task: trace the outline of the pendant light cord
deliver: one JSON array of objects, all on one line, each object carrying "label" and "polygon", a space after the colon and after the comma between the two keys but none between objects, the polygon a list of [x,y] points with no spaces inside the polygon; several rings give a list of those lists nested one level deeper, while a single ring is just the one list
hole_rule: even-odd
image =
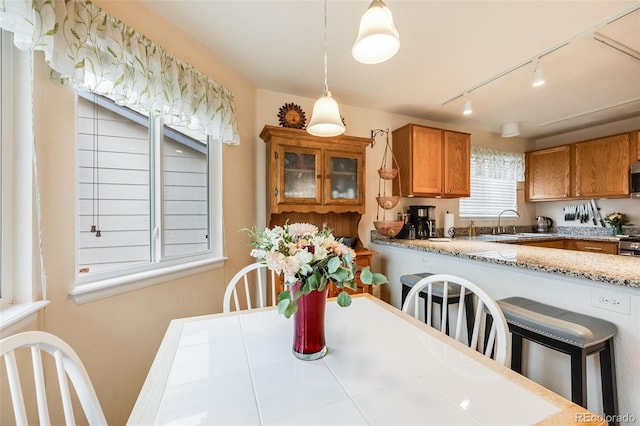
[{"label": "pendant light cord", "polygon": [[328,80],[327,76],[328,72],[327,45],[327,0],[325,0],[324,3],[324,95],[326,96],[328,93]]}]

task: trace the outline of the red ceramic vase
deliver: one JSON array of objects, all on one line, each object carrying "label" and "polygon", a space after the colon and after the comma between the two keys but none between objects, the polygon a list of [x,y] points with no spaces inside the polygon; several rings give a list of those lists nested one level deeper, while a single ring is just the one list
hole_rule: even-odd
[{"label": "red ceramic vase", "polygon": [[[327,352],[324,327],[325,323],[325,312],[327,293],[327,289],[321,291],[312,291],[307,295],[303,295],[297,300],[298,310],[294,315],[294,331],[293,354],[298,358],[304,360],[315,360],[323,357]],[[292,287],[292,293],[297,292],[301,284],[299,283]]]}]

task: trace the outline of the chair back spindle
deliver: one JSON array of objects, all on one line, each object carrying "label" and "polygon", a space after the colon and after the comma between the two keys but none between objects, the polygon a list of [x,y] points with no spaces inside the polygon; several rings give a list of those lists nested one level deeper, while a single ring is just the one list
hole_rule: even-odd
[{"label": "chair back spindle", "polygon": [[[448,309],[449,287],[457,284],[460,288],[457,304],[458,306],[455,330],[452,337],[486,356],[490,357],[507,366],[510,346],[508,326],[501,310],[493,298],[475,284],[463,278],[447,274],[437,274],[424,277],[414,285],[406,297],[402,310],[419,318],[421,303],[418,296],[426,290],[427,301],[424,314],[427,325],[432,326],[433,302],[433,283],[442,283],[442,299],[439,329],[445,335],[449,329],[449,313]],[[475,312],[472,324],[472,331],[463,329],[464,320],[466,297],[471,297],[475,306]]]},{"label": "chair back spindle", "polygon": [[[230,312],[242,309],[239,302],[238,287],[240,283],[245,294],[246,309],[263,308],[268,306],[267,299],[267,294],[271,294],[271,306],[277,306],[276,291],[276,275],[274,271],[268,269],[266,265],[258,262],[248,265],[236,273],[227,286],[223,300],[223,312]],[[269,292],[265,291],[266,287],[270,287]],[[266,271],[266,280],[262,278]],[[232,309],[231,302],[232,297],[234,304]],[[254,296],[256,300],[253,302]]]},{"label": "chair back spindle", "polygon": [[70,390],[69,381],[75,390],[87,421],[91,425],[106,425],[107,423],[97,396],[86,371],[79,357],[71,347],[61,339],[49,333],[38,331],[30,331],[12,335],[0,340],[0,354],[4,358],[16,425],[29,425],[25,404],[16,352],[24,348],[30,350],[36,401],[35,401],[40,425],[50,425],[51,421],[46,392],[43,356],[49,356],[53,359],[60,391],[63,412],[66,425],[75,425],[75,417]]}]

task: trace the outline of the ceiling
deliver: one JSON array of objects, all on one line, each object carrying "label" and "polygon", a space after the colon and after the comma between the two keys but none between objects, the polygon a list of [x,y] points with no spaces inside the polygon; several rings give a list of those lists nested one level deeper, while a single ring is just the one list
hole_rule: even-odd
[{"label": "ceiling", "polygon": [[[349,52],[357,34],[359,21],[370,0],[329,0],[327,5],[328,35],[328,81],[330,90],[339,103],[498,133],[503,123],[519,122],[522,137],[539,138],[640,115],[640,1],[481,1],[429,1],[387,0],[401,39],[400,51],[390,60],[378,65],[364,65],[354,60]],[[313,98],[320,97],[323,86],[323,2],[319,0],[272,1],[268,0],[140,0],[150,9],[182,30],[260,89]],[[534,68],[532,61],[538,55],[547,82],[537,89],[531,86]],[[462,116],[465,91],[473,106],[473,115]]]}]

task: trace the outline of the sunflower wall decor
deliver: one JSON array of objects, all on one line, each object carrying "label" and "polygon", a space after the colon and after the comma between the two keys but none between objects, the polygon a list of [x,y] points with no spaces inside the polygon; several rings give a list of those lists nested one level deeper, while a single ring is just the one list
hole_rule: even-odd
[{"label": "sunflower wall decor", "polygon": [[280,107],[278,114],[279,122],[280,126],[287,128],[304,129],[306,124],[306,118],[305,113],[300,106],[293,103],[287,103]]}]

